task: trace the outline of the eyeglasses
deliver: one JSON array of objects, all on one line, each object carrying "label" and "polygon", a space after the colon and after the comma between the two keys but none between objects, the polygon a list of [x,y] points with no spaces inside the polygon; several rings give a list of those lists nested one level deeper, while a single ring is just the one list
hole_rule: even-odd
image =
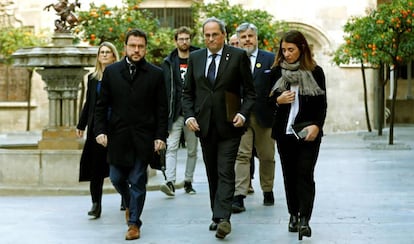
[{"label": "eyeglasses", "polygon": [[177,41],[180,42],[189,42],[190,40],[190,38],[178,38]]},{"label": "eyeglasses", "polygon": [[127,44],[127,48],[134,50],[139,49],[137,50],[142,50],[146,48],[146,46],[142,44]]},{"label": "eyeglasses", "polygon": [[215,39],[221,34],[217,33],[213,33],[211,34],[204,34],[204,38],[206,39],[210,39],[211,38]]},{"label": "eyeglasses", "polygon": [[111,51],[99,51],[100,56],[101,55],[105,55],[110,54],[113,52]]}]

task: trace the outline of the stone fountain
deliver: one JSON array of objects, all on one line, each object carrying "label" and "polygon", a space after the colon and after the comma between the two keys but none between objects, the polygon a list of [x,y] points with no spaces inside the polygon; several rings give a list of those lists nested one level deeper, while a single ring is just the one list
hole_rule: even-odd
[{"label": "stone fountain", "polygon": [[2,150],[0,157],[0,188],[6,184],[21,185],[24,189],[28,186],[42,186],[65,187],[78,185],[79,162],[83,140],[77,138],[75,133],[78,116],[78,95],[80,84],[88,72],[86,68],[95,66],[97,47],[82,46],[73,44],[74,37],[70,31],[78,22],[72,11],[80,5],[77,1],[71,4],[66,1],[59,1],[59,3],[46,6],[45,10],[53,6],[60,18],[54,21],[56,27],[50,45],[38,47],[23,48],[16,51],[13,56],[15,66],[34,68],[46,84],[45,89],[48,95],[49,105],[49,118],[48,123],[44,128],[36,149],[30,150]]},{"label": "stone fountain", "polygon": [[76,24],[77,20],[73,12],[76,6],[80,6],[78,2],[70,4],[66,1],[60,1],[59,3],[46,6],[45,9],[52,7],[58,12],[60,19],[55,20],[55,24],[56,28],[53,35],[51,45],[40,47],[23,48],[16,51],[13,55],[15,66],[35,68],[35,70],[46,84],[46,90],[48,94],[49,104],[49,122],[42,132],[42,138],[38,144],[38,149],[81,149],[82,143],[75,137],[75,128],[77,121],[77,110],[79,85],[88,71],[85,67],[93,67],[95,63],[97,50],[96,47],[90,47],[73,45],[73,41],[74,37],[70,31]]},{"label": "stone fountain", "polygon": [[35,70],[46,84],[45,88],[48,94],[49,106],[49,121],[47,126],[43,129],[42,138],[38,144],[38,149],[80,149],[82,145],[75,135],[75,128],[77,121],[77,109],[79,85],[83,80],[88,71],[85,67],[89,67],[94,66],[97,51],[95,47],[74,46],[72,43],[74,38],[70,33],[60,32],[55,32],[52,38],[52,45],[48,46],[40,47],[25,48],[17,50],[13,55],[15,61],[14,65],[18,66],[36,68]]}]

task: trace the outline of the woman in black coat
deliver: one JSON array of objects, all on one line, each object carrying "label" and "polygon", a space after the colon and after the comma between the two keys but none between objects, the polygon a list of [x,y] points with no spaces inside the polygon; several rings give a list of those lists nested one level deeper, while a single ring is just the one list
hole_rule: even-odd
[{"label": "woman in black coat", "polygon": [[[312,212],[315,194],[314,170],[318,156],[327,108],[325,76],[321,67],[317,65],[313,58],[308,44],[303,34],[298,31],[288,31],[281,40],[280,48],[272,68],[272,74],[276,82],[270,93],[271,101],[276,103],[277,107],[272,130],[272,137],[276,140],[282,168],[288,209],[290,216],[288,231],[293,232],[299,232],[299,241],[304,236],[311,237],[309,222]],[[298,126],[302,128],[294,130]]]},{"label": "woman in black coat", "polygon": [[80,162],[80,170],[79,181],[90,181],[90,192],[92,200],[92,208],[87,214],[96,218],[99,218],[101,214],[101,204],[104,178],[109,177],[109,166],[107,162],[107,149],[96,142],[93,131],[94,127],[94,121],[95,105],[100,92],[102,75],[106,66],[119,60],[119,56],[115,46],[111,43],[107,42],[103,42],[99,47],[94,72],[88,76],[88,80],[86,100],[81,113],[76,132],[78,137],[83,137],[84,132],[86,125],[88,128],[87,135]]}]

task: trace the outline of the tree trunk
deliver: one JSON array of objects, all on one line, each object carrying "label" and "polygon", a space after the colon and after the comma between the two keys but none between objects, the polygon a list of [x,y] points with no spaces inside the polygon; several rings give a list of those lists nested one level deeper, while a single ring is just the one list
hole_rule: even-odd
[{"label": "tree trunk", "polygon": [[370,122],[368,106],[367,90],[366,77],[365,72],[365,68],[362,60],[361,62],[361,68],[363,80],[364,99],[365,112],[366,120],[368,131],[369,132],[373,131],[372,130]]},{"label": "tree trunk", "polygon": [[377,92],[377,100],[378,114],[377,118],[378,132],[378,136],[382,136],[383,135],[384,121],[385,116],[384,113],[385,106],[384,101],[385,98],[384,89],[386,82],[386,77],[384,76],[385,68],[385,64],[380,63],[380,65],[378,81]]},{"label": "tree trunk", "polygon": [[394,65],[394,87],[392,93],[392,97],[390,113],[390,124],[389,141],[389,145],[393,145],[394,143],[394,127],[395,109],[396,96],[397,92],[398,76],[397,71],[398,73],[397,65]]}]

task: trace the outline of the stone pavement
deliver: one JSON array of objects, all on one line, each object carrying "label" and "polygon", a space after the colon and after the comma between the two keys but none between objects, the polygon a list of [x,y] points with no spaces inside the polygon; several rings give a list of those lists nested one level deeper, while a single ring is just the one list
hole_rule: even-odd
[{"label": "stone pavement", "polygon": [[[276,199],[276,205],[268,208],[262,205],[262,196],[257,174],[253,182],[255,193],[247,197],[245,203],[247,211],[239,214],[232,214],[232,232],[223,240],[216,239],[213,232],[208,231],[211,216],[208,197],[208,187],[201,156],[197,164],[194,187],[197,191],[197,195],[186,195],[181,187],[177,190],[175,198],[170,198],[158,191],[149,191],[142,217],[141,239],[133,241],[124,241],[124,235],[127,229],[124,219],[124,212],[119,211],[120,197],[115,193],[106,193],[103,198],[103,207],[101,219],[92,220],[86,214],[91,205],[89,194],[82,189],[76,194],[68,195],[42,195],[37,193],[32,195],[0,195],[0,243],[23,243],[55,243],[98,244],[127,243],[163,244],[202,244],[221,243],[244,244],[296,243],[383,244],[395,243],[402,244],[414,243],[414,126],[400,126],[395,128],[395,145],[388,146],[388,130],[384,130],[384,136],[379,137],[373,132],[334,133],[326,135],[323,139],[319,160],[315,171],[316,189],[316,197],[313,215],[311,222],[312,237],[299,242],[296,234],[287,232],[288,215],[286,206],[279,160],[277,155],[276,177],[274,190]],[[181,181],[183,177],[185,151],[181,150],[179,154],[180,163],[177,174]],[[159,173],[148,183],[154,190],[164,180]]]}]

